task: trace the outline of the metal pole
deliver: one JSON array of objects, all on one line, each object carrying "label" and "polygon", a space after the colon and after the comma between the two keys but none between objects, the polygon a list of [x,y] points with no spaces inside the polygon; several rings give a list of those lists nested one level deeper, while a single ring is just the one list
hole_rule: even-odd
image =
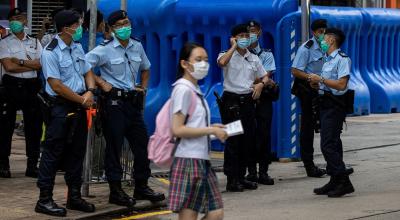
[{"label": "metal pole", "polygon": [[121,0],[121,10],[127,11],[127,0]]},{"label": "metal pole", "polygon": [[[82,195],[86,197],[89,196],[89,183],[91,180],[91,176],[92,166],[91,162],[92,156],[92,130],[90,127],[88,130],[86,148],[86,152],[83,170],[83,176]],[[89,37],[89,50],[92,50],[95,46],[96,41],[97,25],[97,1],[95,0],[91,0],[90,7],[90,16]]]},{"label": "metal pole", "polygon": [[302,37],[301,39],[303,43],[309,39],[310,15],[310,0],[301,0],[301,17]]},{"label": "metal pole", "polygon": [[28,34],[32,34],[32,0],[28,0],[27,3],[27,11],[28,27]]}]

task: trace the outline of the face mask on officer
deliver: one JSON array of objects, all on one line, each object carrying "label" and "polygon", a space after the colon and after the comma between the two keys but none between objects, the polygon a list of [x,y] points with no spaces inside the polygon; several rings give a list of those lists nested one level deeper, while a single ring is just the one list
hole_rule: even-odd
[{"label": "face mask on officer", "polygon": [[191,76],[197,80],[200,80],[204,78],[208,75],[209,68],[209,64],[208,62],[203,60],[204,61],[197,62],[193,64],[191,64],[193,67],[193,71],[191,72],[190,73]]},{"label": "face mask on officer", "polygon": [[320,46],[321,44],[321,49],[324,53],[328,52],[329,48],[331,47],[333,43],[332,42],[330,43],[327,42],[331,40],[327,37],[325,39],[321,41]]},{"label": "face mask on officer", "polygon": [[258,34],[254,33],[250,33],[250,44],[252,44],[258,41]]},{"label": "face mask on officer", "polygon": [[249,38],[241,38],[237,39],[237,44],[239,48],[244,49],[245,49],[249,46],[250,46],[251,43]]},{"label": "face mask on officer", "polygon": [[16,34],[23,32],[24,28],[24,24],[22,22],[15,20],[11,20],[9,24],[11,32],[15,33]]},{"label": "face mask on officer", "polygon": [[73,34],[66,32],[72,37],[73,41],[78,41],[82,38],[83,30],[82,26],[80,24],[79,27],[75,29],[71,28],[68,28],[74,31],[74,33]]}]

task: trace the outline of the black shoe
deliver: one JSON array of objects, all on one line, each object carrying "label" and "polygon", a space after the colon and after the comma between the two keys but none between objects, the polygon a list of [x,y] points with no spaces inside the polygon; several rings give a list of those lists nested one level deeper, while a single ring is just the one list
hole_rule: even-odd
[{"label": "black shoe", "polygon": [[353,186],[348,176],[346,175],[342,175],[344,176],[338,177],[338,182],[333,190],[332,190],[327,193],[328,197],[334,198],[341,197],[347,194],[353,193],[355,191]]},{"label": "black shoe", "polygon": [[5,178],[11,178],[10,168],[9,163],[9,159],[7,158],[5,159],[1,159],[0,162],[0,177]]},{"label": "black shoe", "polygon": [[258,182],[259,184],[268,185],[274,185],[274,179],[270,177],[267,173],[263,173],[259,175]]},{"label": "black shoe", "polygon": [[25,174],[25,176],[35,178],[39,177],[38,176],[38,169],[37,165],[38,161],[39,160],[35,159],[28,158],[27,162],[27,166]]},{"label": "black shoe", "polygon": [[347,168],[346,167],[345,174],[348,176],[354,173],[354,169],[351,167]]},{"label": "black shoe", "polygon": [[121,186],[121,182],[119,181],[109,181],[110,192],[109,199],[109,203],[114,204],[121,206],[125,206],[129,208],[133,208],[133,207],[136,203],[135,199],[132,198],[123,191]]},{"label": "black shoe", "polygon": [[312,191],[317,195],[327,195],[329,191],[333,190],[336,186],[337,182],[335,177],[333,176],[332,175],[328,183],[323,186],[319,188],[316,188]]},{"label": "black shoe", "polygon": [[324,176],[326,174],[326,170],[324,169],[319,168],[316,166],[306,166],[305,169],[306,167],[306,172],[308,177],[314,177],[318,178]]},{"label": "black shoe", "polygon": [[241,185],[237,179],[228,177],[227,185],[226,186],[226,190],[229,192],[243,192],[244,190],[244,188],[242,184]]},{"label": "black shoe", "polygon": [[245,179],[244,179],[240,181],[240,183],[243,187],[244,189],[255,190],[258,188],[258,184],[256,182],[252,182]]},{"label": "black shoe", "polygon": [[133,197],[137,200],[148,200],[152,202],[159,202],[165,200],[165,195],[162,193],[154,192],[154,190],[150,188],[150,187],[146,185],[147,186],[135,186],[134,194]]},{"label": "black shoe", "polygon": [[257,182],[258,181],[258,177],[257,173],[250,173],[246,176],[246,180],[253,182]]},{"label": "black shoe", "polygon": [[47,191],[41,190],[40,195],[40,197],[37,203],[35,208],[35,212],[40,213],[46,214],[48,215],[61,217],[65,217],[67,213],[66,209],[57,205],[52,198],[52,193],[49,191]]},{"label": "black shoe", "polygon": [[92,204],[82,199],[80,190],[80,186],[76,186],[74,187],[69,187],[68,190],[68,195],[67,204],[66,206],[68,209],[81,211],[86,212],[93,212],[95,211],[95,207],[94,204]]}]

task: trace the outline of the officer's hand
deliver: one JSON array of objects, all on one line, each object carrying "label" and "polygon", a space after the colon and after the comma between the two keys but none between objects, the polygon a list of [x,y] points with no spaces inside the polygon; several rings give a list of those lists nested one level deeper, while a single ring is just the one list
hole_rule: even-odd
[{"label": "officer's hand", "polygon": [[90,108],[94,103],[94,101],[92,92],[86,92],[86,93],[82,95],[82,96],[84,100],[82,103],[82,106],[86,108]]},{"label": "officer's hand", "polygon": [[139,87],[135,87],[135,91],[139,93],[143,93],[144,95],[145,91],[143,88]]},{"label": "officer's hand", "polygon": [[9,60],[12,60],[10,61],[16,64],[19,64],[19,59],[15,57],[13,57]]},{"label": "officer's hand", "polygon": [[254,85],[253,84],[253,88],[254,90],[252,96],[253,99],[256,100],[259,98],[263,89],[264,85],[263,83],[259,83]]},{"label": "officer's hand", "polygon": [[237,47],[237,41],[235,37],[231,37],[230,39],[230,43],[232,47],[236,49]]},{"label": "officer's hand", "polygon": [[315,74],[310,74],[311,83],[319,83],[319,82],[321,78],[319,75]]},{"label": "officer's hand", "polygon": [[105,81],[101,84],[101,88],[104,92],[108,92],[111,91],[112,87],[113,86],[109,83]]},{"label": "officer's hand", "polygon": [[212,127],[213,131],[212,133],[222,142],[225,142],[228,137],[228,135],[226,131],[222,128],[218,127]]}]

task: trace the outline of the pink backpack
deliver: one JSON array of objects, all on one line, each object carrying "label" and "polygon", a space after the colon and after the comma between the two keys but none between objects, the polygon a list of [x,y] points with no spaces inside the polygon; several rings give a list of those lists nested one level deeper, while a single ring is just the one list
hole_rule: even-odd
[{"label": "pink backpack", "polygon": [[[170,113],[171,105],[171,99],[168,100],[161,109],[156,118],[156,128],[154,134],[150,137],[148,145],[148,159],[154,162],[158,167],[163,168],[170,168],[172,164],[174,158],[174,154],[177,146],[177,142],[174,137],[172,133],[172,129]],[[185,124],[195,111],[196,105],[196,101],[197,95],[192,89],[192,96],[187,118],[186,118]],[[177,84],[180,85],[185,85],[183,84]]]}]

